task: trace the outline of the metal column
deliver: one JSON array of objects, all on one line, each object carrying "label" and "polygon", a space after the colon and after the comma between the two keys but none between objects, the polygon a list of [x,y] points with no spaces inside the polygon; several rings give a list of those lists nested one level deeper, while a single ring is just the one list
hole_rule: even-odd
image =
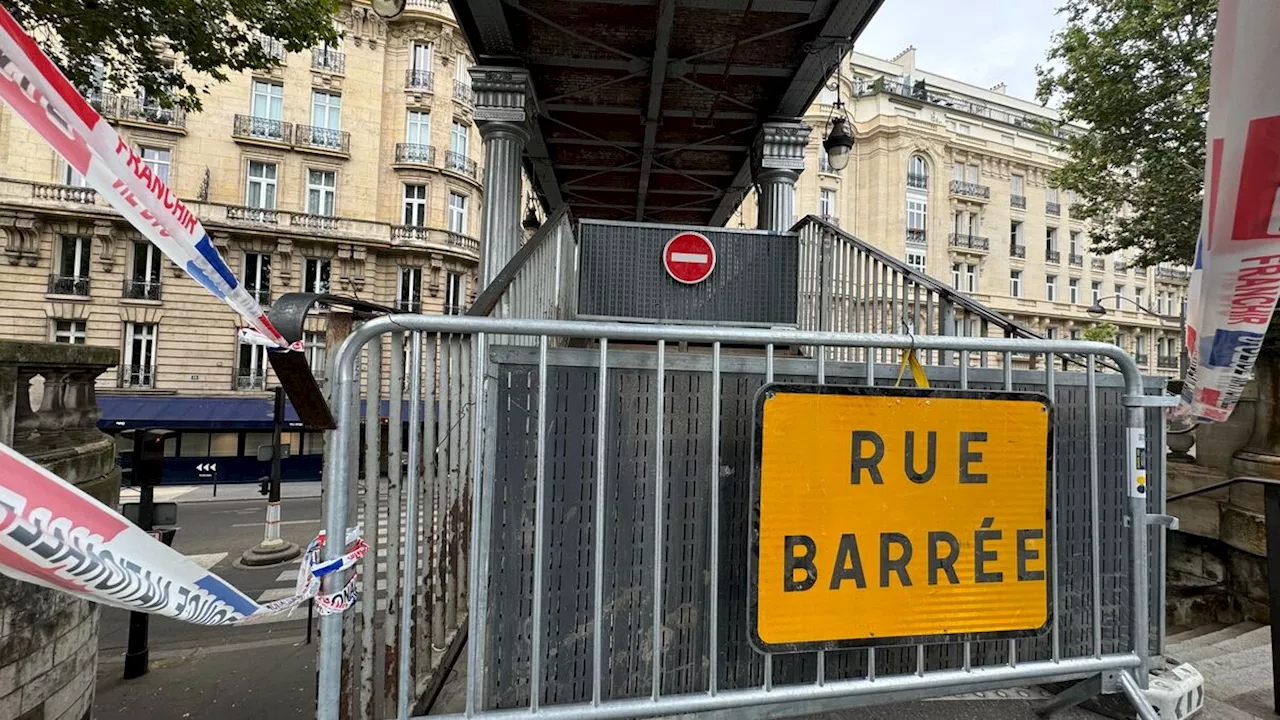
[{"label": "metal column", "polygon": [[759,164],[755,175],[759,188],[757,228],[777,232],[786,232],[794,222],[795,206],[795,184],[804,166],[804,154],[812,128],[800,122],[774,122],[764,124],[757,141]]},{"label": "metal column", "polygon": [[[482,241],[481,286],[487,286],[519,248],[523,237],[521,225],[521,159],[530,135],[525,127],[528,72],[519,68],[473,67],[470,71],[475,98],[475,115],[483,140],[485,159]],[[498,316],[504,315],[499,308]]]}]

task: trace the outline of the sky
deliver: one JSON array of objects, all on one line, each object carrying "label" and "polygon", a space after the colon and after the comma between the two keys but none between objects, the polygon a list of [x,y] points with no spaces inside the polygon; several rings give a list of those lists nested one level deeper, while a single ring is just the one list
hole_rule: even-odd
[{"label": "sky", "polygon": [[1065,24],[1055,12],[1060,0],[886,0],[854,46],[857,52],[890,59],[910,45],[916,46],[916,66],[925,70],[983,87],[1006,83],[1010,95],[1029,100],[1034,98],[1036,80],[1035,65],[1043,64],[1052,34]]}]

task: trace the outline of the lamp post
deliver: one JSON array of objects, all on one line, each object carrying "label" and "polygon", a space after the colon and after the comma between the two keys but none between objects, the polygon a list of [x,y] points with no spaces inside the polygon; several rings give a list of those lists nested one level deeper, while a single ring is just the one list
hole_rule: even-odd
[{"label": "lamp post", "polygon": [[1188,363],[1188,358],[1185,340],[1186,318],[1186,299],[1182,301],[1180,313],[1178,316],[1171,316],[1158,313],[1129,298],[1122,295],[1115,295],[1104,298],[1100,298],[1090,307],[1086,311],[1090,316],[1099,319],[1107,315],[1108,311],[1102,303],[1108,300],[1123,300],[1132,305],[1144,314],[1166,322],[1174,322],[1178,324],[1179,334],[1184,337],[1180,340],[1179,367],[1179,377],[1185,380]]}]

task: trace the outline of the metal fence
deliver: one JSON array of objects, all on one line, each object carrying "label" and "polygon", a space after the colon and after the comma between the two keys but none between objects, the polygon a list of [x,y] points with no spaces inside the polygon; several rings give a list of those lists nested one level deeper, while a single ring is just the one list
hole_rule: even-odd
[{"label": "metal fence", "polygon": [[[1115,346],[1097,343],[394,315],[369,322],[354,332],[337,353],[335,407],[338,422],[326,458],[325,528],[332,538],[363,517],[368,535],[385,527],[388,544],[364,564],[363,581],[385,576],[386,605],[366,594],[358,611],[321,620],[318,718],[375,718],[424,712],[425,679],[467,622],[467,714],[488,717],[619,718],[691,713],[729,717],[760,717],[1101,675],[1107,687],[1138,700],[1150,657],[1161,653],[1163,543],[1148,514],[1163,512],[1163,453],[1149,453],[1149,496],[1129,499],[1127,463],[1140,450],[1130,429],[1144,429],[1153,447],[1164,447],[1157,379],[1145,382],[1130,358]],[[892,385],[893,365],[879,365],[874,350],[895,355],[912,348],[954,361],[927,370],[935,387],[1041,391],[1055,401],[1052,565],[1053,623],[1039,638],[785,654],[759,654],[747,643],[746,610],[752,398],[769,381]],[[384,339],[391,337],[389,403],[370,397],[364,404],[364,496],[357,491],[361,371],[370,388],[381,387]],[[379,464],[381,442],[388,448],[387,521],[377,521],[380,498],[368,489]],[[1000,369],[971,368],[968,356],[983,352],[1004,357]],[[1083,358],[1084,373],[1057,372],[1055,354]],[[1014,370],[1013,354],[1044,357],[1040,370]],[[402,401],[408,404],[408,438],[399,434]],[[833,360],[850,349],[861,351],[862,363]],[[1122,373],[1096,372],[1104,357]],[[397,346],[410,346],[407,374]],[[793,352],[798,347],[817,348],[811,358]],[[327,588],[339,588],[345,578],[327,578]],[[528,344],[493,340],[526,337]]]}]

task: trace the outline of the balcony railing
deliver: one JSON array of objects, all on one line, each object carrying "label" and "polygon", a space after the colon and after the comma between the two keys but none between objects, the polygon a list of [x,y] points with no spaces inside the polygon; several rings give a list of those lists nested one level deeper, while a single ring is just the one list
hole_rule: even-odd
[{"label": "balcony railing", "polygon": [[282,42],[277,39],[264,36],[259,36],[258,41],[267,56],[278,61],[284,60],[285,56],[285,50]]},{"label": "balcony railing", "polygon": [[55,274],[50,274],[48,282],[48,294],[84,297],[88,297],[90,288],[90,278],[79,276],[67,276]]},{"label": "balcony railing", "polygon": [[345,54],[331,49],[319,48],[312,51],[312,68],[337,74],[343,74],[345,69]]},{"label": "balcony railing", "polygon": [[466,155],[452,151],[446,151],[445,156],[445,167],[450,170],[462,173],[474,179],[478,177],[478,170],[477,163],[473,160],[469,159]]},{"label": "balcony railing", "polygon": [[146,123],[154,125],[178,128],[185,128],[185,111],[180,108],[163,108],[158,102],[141,100],[135,97],[96,92],[85,95],[90,105],[107,119]]},{"label": "balcony railing", "polygon": [[35,184],[32,187],[32,199],[71,202],[85,204],[94,204],[97,194],[92,188],[63,185]]},{"label": "balcony railing", "polygon": [[121,365],[118,370],[118,388],[155,388],[156,367],[143,365]]},{"label": "balcony railing", "polygon": [[986,199],[990,198],[990,188],[984,185],[958,180],[952,180],[950,183],[950,193],[958,195]]},{"label": "balcony railing", "polygon": [[1190,279],[1190,272],[1186,270],[1158,266],[1156,269],[1156,279],[1162,279],[1186,281]]},{"label": "balcony railing", "polygon": [[237,371],[236,378],[236,389],[242,390],[255,389],[264,389],[266,376],[264,371],[260,371],[244,370],[242,369]]},{"label": "balcony railing", "polygon": [[297,125],[295,129],[294,142],[295,146],[322,149],[345,154],[350,154],[350,132],[307,125]]},{"label": "balcony railing", "polygon": [[1011,195],[1010,202],[1011,207],[1021,209],[1026,209],[1026,197],[1023,195]]},{"label": "balcony railing", "polygon": [[1070,253],[1068,256],[1068,265],[1076,267],[1083,267],[1083,256],[1075,253]]},{"label": "balcony railing", "polygon": [[434,75],[433,71],[426,69],[411,69],[406,70],[405,86],[408,88],[423,89],[433,89],[434,85]]},{"label": "balcony railing", "polygon": [[393,243],[400,242],[445,244],[459,248],[473,254],[479,254],[479,241],[472,237],[456,232],[441,229],[411,225],[396,225],[391,227],[391,238]]},{"label": "balcony railing", "polygon": [[395,147],[395,162],[399,163],[431,165],[435,165],[435,147],[430,145],[410,143],[397,143]]},{"label": "balcony railing", "polygon": [[949,237],[949,243],[951,247],[985,251],[989,250],[989,239],[986,237],[952,233]]},{"label": "balcony railing", "polygon": [[1177,369],[1179,366],[1179,359],[1177,356],[1163,355],[1159,355],[1157,359],[1157,367],[1164,369]]},{"label": "balcony railing", "polygon": [[446,3],[446,0],[407,0],[407,7],[412,8],[424,8],[438,11],[443,9]]},{"label": "balcony railing", "polygon": [[243,206],[229,206],[227,209],[227,219],[261,223],[268,224],[278,224],[278,213],[273,209],[258,208]]},{"label": "balcony railing", "polygon": [[1116,260],[1114,263],[1114,271],[1118,273],[1126,272],[1129,267],[1129,263],[1124,260]]},{"label": "balcony railing", "polygon": [[161,297],[161,284],[158,276],[147,279],[134,278],[126,280],[123,290],[122,298],[129,299],[159,301]]},{"label": "balcony railing", "polygon": [[1025,259],[1026,255],[1026,246],[1021,244],[1015,244],[1010,246],[1010,257],[1016,258]]},{"label": "balcony railing", "polygon": [[872,95],[881,92],[889,92],[924,102],[1008,124],[1020,128],[1050,136],[1066,139],[1077,135],[1080,131],[1008,109],[992,106],[983,101],[969,99],[963,96],[943,94],[919,82],[913,84],[900,77],[881,76],[871,80],[856,79],[853,84],[854,96]]},{"label": "balcony railing", "polygon": [[911,188],[927,189],[928,185],[928,175],[921,173],[908,173],[907,178],[907,186]]},{"label": "balcony railing", "polygon": [[906,231],[906,241],[913,244],[922,245],[927,244],[927,233],[925,229],[917,229],[908,228]]},{"label": "balcony railing", "polygon": [[444,307],[444,314],[449,315],[462,315],[466,313],[468,309],[468,306],[457,304],[446,304]]},{"label": "balcony railing", "polygon": [[332,230],[337,228],[338,222],[337,217],[316,214],[294,213],[290,215],[289,224],[295,227],[302,227],[316,229]]},{"label": "balcony railing", "polygon": [[472,252],[479,253],[479,240],[456,232],[447,231],[446,236],[450,245],[456,246]]},{"label": "balcony railing", "polygon": [[1105,270],[1105,258],[1095,257],[1091,259],[1091,269],[1101,271]]},{"label": "balcony railing", "polygon": [[1052,263],[1061,263],[1061,254],[1059,250],[1047,249],[1046,252],[1046,261]]},{"label": "balcony railing", "polygon": [[1046,202],[1045,210],[1048,215],[1056,216],[1060,216],[1060,204],[1056,202]]},{"label": "balcony railing", "polygon": [[292,134],[292,124],[274,119],[236,114],[233,120],[233,137],[269,140],[281,142],[288,142]]},{"label": "balcony railing", "polygon": [[454,99],[459,101],[468,105],[472,105],[474,101],[474,93],[472,87],[468,84],[455,80],[454,87]]},{"label": "balcony railing", "polygon": [[246,290],[253,299],[259,303],[259,305],[266,307],[271,304],[271,293],[269,287],[257,288],[250,288],[246,286]]},{"label": "balcony railing", "polygon": [[400,299],[397,303],[396,308],[398,312],[417,313],[421,312],[422,304],[420,301],[415,301]]}]

